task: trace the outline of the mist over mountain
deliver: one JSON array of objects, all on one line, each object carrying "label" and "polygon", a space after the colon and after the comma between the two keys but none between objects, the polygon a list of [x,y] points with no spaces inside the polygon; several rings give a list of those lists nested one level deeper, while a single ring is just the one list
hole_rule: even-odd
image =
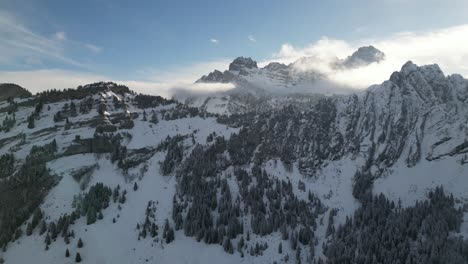
[{"label": "mist over mountain", "polygon": [[[324,63],[313,57],[303,57],[288,65],[272,61],[260,69],[252,58],[238,57],[230,63],[229,69],[223,72],[215,70],[197,80],[195,84],[234,84],[234,89],[200,93],[193,93],[187,89],[176,89],[173,95],[176,99],[196,107],[200,107],[210,112],[217,113],[232,113],[263,109],[264,110],[294,101],[298,104],[307,106],[308,102],[323,95],[327,96],[349,94],[360,91],[352,87],[340,84],[329,78],[328,73],[312,66]],[[344,71],[364,67],[370,64],[382,62],[385,58],[384,53],[372,46],[360,48],[351,55],[344,59],[333,59],[327,67],[340,71]]]}]

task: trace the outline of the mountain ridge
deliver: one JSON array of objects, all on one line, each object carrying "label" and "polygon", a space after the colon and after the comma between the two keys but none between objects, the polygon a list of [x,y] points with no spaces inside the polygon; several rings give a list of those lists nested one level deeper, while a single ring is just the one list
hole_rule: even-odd
[{"label": "mountain ridge", "polygon": [[0,101],[5,100],[9,98],[20,97],[28,97],[32,95],[29,91],[22,87],[18,85],[10,83],[0,83],[0,92],[1,90],[0,97]]},{"label": "mountain ridge", "polygon": [[[127,87],[102,82],[59,91],[47,91],[28,98],[0,102],[0,117],[3,122],[0,136],[0,244],[6,250],[0,254],[7,263],[25,263],[33,260],[43,263],[73,263],[65,254],[68,249],[72,256],[79,252],[85,262],[105,260],[117,263],[160,261],[166,263],[222,261],[228,263],[270,263],[291,259],[331,264],[345,258],[352,264],[358,256],[372,257],[356,243],[339,243],[358,237],[373,237],[382,248],[374,253],[378,261],[431,260],[431,256],[453,263],[465,261],[462,248],[468,244],[468,212],[458,208],[468,208],[467,178],[468,128],[468,81],[459,75],[445,76],[438,65],[419,66],[409,61],[382,83],[350,95],[283,95],[279,97],[246,97],[235,102],[253,100],[229,114],[211,113],[203,106],[199,107],[156,96],[136,94]],[[386,234],[394,243],[390,246],[369,230]],[[442,245],[446,250],[432,252],[433,245]],[[366,220],[375,218],[385,225],[374,225]],[[243,60],[252,70],[258,69],[248,60]],[[397,236],[411,232],[416,238]],[[399,248],[400,254],[391,253],[391,248]],[[281,65],[273,64],[268,67],[282,69]],[[361,245],[373,246],[371,239]],[[427,226],[441,226],[441,229],[428,229]],[[452,240],[452,234],[465,237]],[[407,245],[417,249],[408,253]]]}]

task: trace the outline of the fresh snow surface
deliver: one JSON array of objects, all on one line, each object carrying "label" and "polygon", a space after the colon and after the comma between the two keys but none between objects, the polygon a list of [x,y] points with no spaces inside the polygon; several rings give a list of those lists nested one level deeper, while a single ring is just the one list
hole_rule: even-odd
[{"label": "fresh snow surface", "polygon": [[397,201],[400,197],[403,206],[412,206],[418,200],[426,200],[428,192],[438,186],[443,186],[445,191],[454,195],[454,197],[463,200],[468,198],[468,176],[466,168],[467,165],[461,165],[455,158],[443,158],[439,160],[429,161],[423,160],[414,167],[408,168],[402,161],[397,164],[383,176],[374,182],[374,194],[382,193],[390,199]]}]

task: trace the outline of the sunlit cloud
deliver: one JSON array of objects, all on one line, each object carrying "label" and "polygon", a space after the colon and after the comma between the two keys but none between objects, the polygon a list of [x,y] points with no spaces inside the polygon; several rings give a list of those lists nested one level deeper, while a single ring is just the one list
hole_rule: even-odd
[{"label": "sunlit cloud", "polygon": [[209,40],[212,44],[216,45],[219,44],[219,40],[217,39],[212,38]]},{"label": "sunlit cloud", "polygon": [[248,37],[247,37],[249,41],[254,42],[254,43],[257,42],[256,38],[252,35],[248,35]]},{"label": "sunlit cloud", "polygon": [[[283,44],[279,51],[273,54],[271,59],[259,64],[264,65],[271,61],[277,61],[285,63],[291,63],[302,57],[309,57],[296,65],[303,70],[314,70],[325,74],[332,80],[340,84],[345,84],[357,88],[366,88],[373,84],[380,83],[388,79],[392,72],[400,70],[401,66],[409,60],[420,65],[432,64],[437,63],[446,74],[459,73],[468,77],[468,65],[465,63],[468,57],[468,46],[464,44],[468,42],[468,24],[459,26],[423,32],[401,32],[379,39],[361,39],[351,42],[323,37],[318,41],[303,47],[296,47],[290,44]],[[329,65],[338,58],[342,59],[349,55],[361,46],[372,45],[386,53],[386,58],[383,62],[375,63],[359,68],[347,70],[336,70]]]}]

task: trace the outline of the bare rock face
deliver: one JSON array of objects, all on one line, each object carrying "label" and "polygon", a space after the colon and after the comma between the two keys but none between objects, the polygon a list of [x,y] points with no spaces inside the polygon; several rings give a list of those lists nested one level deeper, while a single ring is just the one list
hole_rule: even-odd
[{"label": "bare rock face", "polygon": [[250,58],[241,57],[237,57],[229,66],[229,70],[232,71],[240,71],[244,69],[258,69],[257,62],[253,60],[249,57]]}]

